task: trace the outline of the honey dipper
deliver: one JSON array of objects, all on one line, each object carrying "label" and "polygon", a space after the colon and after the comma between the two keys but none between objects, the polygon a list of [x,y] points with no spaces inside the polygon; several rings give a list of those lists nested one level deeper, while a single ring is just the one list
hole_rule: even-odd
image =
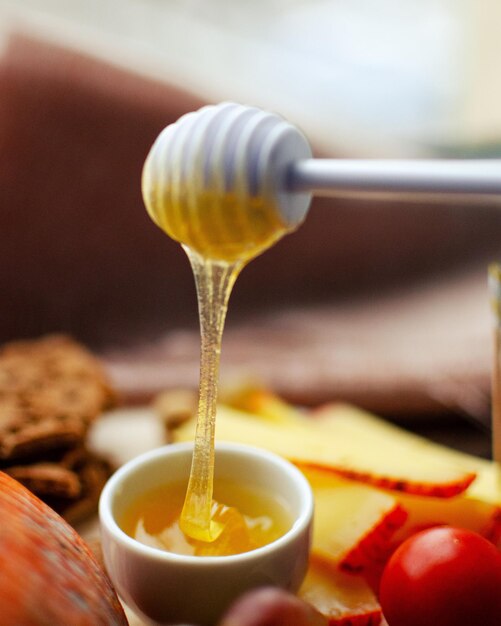
[{"label": "honey dipper", "polygon": [[233,193],[241,200],[242,212],[248,208],[248,199],[254,197],[264,198],[274,204],[286,227],[292,229],[303,220],[307,212],[312,194],[329,195],[345,192],[403,192],[408,193],[501,195],[501,160],[383,160],[319,159],[313,158],[310,146],[304,135],[294,126],[278,115],[235,103],[222,103],[215,105],[209,105],[181,117],[177,122],[166,127],[156,140],[147,159],[143,175],[143,187],[151,217],[158,223],[160,217],[154,213],[161,187],[152,183],[162,179],[165,188],[175,188],[181,196],[189,188],[192,204],[196,202],[196,194],[213,193]]}]

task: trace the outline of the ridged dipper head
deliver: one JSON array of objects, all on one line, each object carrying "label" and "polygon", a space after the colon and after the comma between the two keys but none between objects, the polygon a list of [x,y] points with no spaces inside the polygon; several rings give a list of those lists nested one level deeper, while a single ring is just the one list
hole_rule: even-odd
[{"label": "ridged dipper head", "polygon": [[270,245],[285,233],[296,228],[305,218],[311,199],[309,194],[291,193],[287,190],[287,171],[292,162],[311,157],[311,150],[303,134],[280,116],[251,107],[230,103],[205,106],[197,111],[185,115],[162,131],[150,150],[144,166],[142,183],[144,202],[153,221],[175,239],[203,255],[230,261],[251,258]]}]

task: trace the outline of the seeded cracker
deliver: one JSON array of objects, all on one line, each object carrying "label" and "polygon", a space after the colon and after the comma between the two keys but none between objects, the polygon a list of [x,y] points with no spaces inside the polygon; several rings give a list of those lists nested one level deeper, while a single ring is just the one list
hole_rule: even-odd
[{"label": "seeded cracker", "polygon": [[102,412],[115,404],[116,397],[98,360],[87,350],[71,338],[63,336],[49,336],[39,340],[12,342],[0,349],[0,468],[26,486],[74,524],[94,511],[103,485],[111,471],[110,464],[85,450],[85,440],[89,427]]}]

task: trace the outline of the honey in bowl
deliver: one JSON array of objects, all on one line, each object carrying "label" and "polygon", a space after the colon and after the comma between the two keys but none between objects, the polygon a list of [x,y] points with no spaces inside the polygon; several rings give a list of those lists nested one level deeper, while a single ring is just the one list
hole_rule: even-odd
[{"label": "honey in bowl", "polygon": [[222,530],[213,542],[200,541],[185,534],[180,527],[180,518],[186,493],[186,481],[171,483],[148,490],[133,501],[124,512],[120,522],[121,528],[130,536],[146,545],[178,554],[194,556],[227,556],[247,552],[271,543],[286,533],[292,526],[292,514],[286,502],[256,486],[243,485],[228,479],[217,479],[214,489],[215,501],[211,512],[212,520],[221,525]]},{"label": "honey in bowl", "polygon": [[[170,444],[153,449],[132,459],[115,472],[103,489],[99,509],[104,562],[116,589],[125,603],[147,623],[168,624],[198,624],[202,626],[215,626],[233,601],[255,587],[273,585],[293,591],[298,590],[307,570],[313,518],[313,495],[307,479],[298,468],[279,456],[260,448],[227,442],[217,442],[213,495],[233,511],[237,509],[247,523],[251,533],[254,526],[260,530],[252,538],[252,542],[271,541],[262,547],[244,552],[237,529],[231,529],[231,520],[225,520],[223,531],[214,542],[201,542],[207,556],[186,556],[157,547],[158,535],[179,516],[190,468],[193,446],[191,442]],[[138,507],[141,511],[143,539],[153,543],[153,547],[131,537],[125,531],[128,523],[135,533],[139,520],[130,517]],[[148,500],[154,503],[152,519],[159,519],[156,529],[145,517],[141,503]],[[224,556],[221,543],[227,528],[230,540],[241,544],[231,547],[235,554]],[[190,544],[194,540],[183,534],[177,535]],[[267,524],[270,517],[276,525],[275,531]],[[273,531],[281,536],[273,542]],[[178,495],[172,494],[178,484]]]}]

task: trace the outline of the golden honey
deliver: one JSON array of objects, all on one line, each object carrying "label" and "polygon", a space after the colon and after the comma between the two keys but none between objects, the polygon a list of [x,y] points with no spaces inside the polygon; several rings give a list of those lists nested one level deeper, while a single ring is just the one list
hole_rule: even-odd
[{"label": "golden honey", "polygon": [[[179,525],[188,542],[199,541],[215,544],[210,549],[214,549],[219,537],[230,522],[217,513],[220,509],[213,503],[214,441],[218,378],[222,336],[229,297],[236,278],[247,262],[270,246],[292,228],[286,225],[274,201],[262,195],[250,195],[245,184],[236,185],[236,191],[224,191],[220,180],[217,188],[207,187],[201,173],[188,181],[182,176],[182,163],[174,160],[170,168],[154,167],[154,159],[148,157],[143,172],[143,195],[148,212],[153,221],[172,238],[182,244],[192,265],[197,291],[201,337],[199,404],[191,472],[185,499],[180,516]],[[237,516],[232,514],[233,523]]]},{"label": "golden honey", "polygon": [[149,189],[149,193],[145,197],[149,215],[162,230],[172,238],[203,257],[231,263],[245,262],[256,256],[269,247],[291,229],[284,222],[274,202],[261,196],[248,196],[242,197],[234,192],[221,192],[208,189],[193,191],[191,185],[177,189],[174,184],[164,187],[149,180],[147,174],[143,175],[143,185]]},{"label": "golden honey", "polygon": [[164,485],[151,490],[142,495],[129,506],[120,522],[121,528],[130,536],[141,542],[156,548],[180,554],[198,556],[224,556],[246,552],[273,542],[285,533],[291,527],[292,517],[285,502],[280,502],[276,497],[261,489],[239,484],[230,480],[217,480],[215,484],[214,495],[217,502],[225,502],[224,506],[213,502],[212,512],[214,522],[222,524],[223,530],[214,541],[208,542],[195,539],[185,534],[180,528],[180,516],[186,491],[186,482],[181,482]]}]

